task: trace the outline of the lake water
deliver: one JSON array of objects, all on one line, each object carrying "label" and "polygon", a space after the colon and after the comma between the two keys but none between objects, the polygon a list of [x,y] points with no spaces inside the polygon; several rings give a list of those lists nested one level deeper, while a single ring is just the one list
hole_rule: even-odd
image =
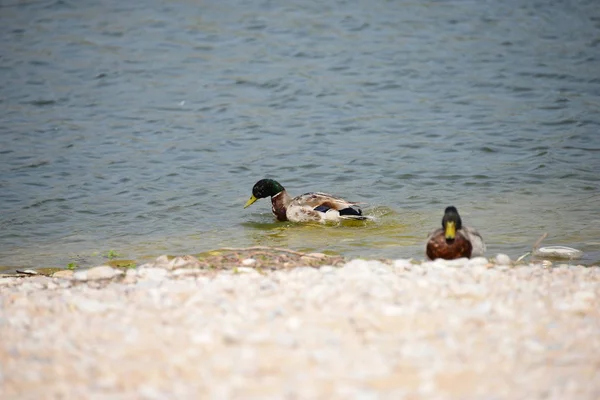
[{"label": "lake water", "polygon": [[[595,0],[522,2],[518,0],[436,1],[158,1],[36,1],[0,0],[0,266],[34,266],[97,265],[110,249],[129,259],[142,260],[162,254],[193,254],[224,246],[270,245],[305,251],[328,251],[351,257],[423,258],[424,240],[430,230],[439,226],[445,205],[457,205],[465,223],[480,229],[488,244],[488,255],[504,252],[515,258],[525,253],[543,232],[550,234],[543,244],[571,245],[586,252],[584,263],[600,260],[600,8]],[[327,191],[367,204],[366,213],[376,217],[375,222],[332,226],[275,223],[266,198],[243,210],[254,183],[264,177],[276,178],[294,195],[310,191]]]}]

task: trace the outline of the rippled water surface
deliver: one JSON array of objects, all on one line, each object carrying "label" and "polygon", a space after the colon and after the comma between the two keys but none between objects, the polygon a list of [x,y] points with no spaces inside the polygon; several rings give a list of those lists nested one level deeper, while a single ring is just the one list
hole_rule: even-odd
[{"label": "rippled water surface", "polygon": [[[489,255],[504,251],[514,258],[526,252],[543,232],[550,233],[544,244],[561,244],[585,250],[588,263],[600,259],[600,9],[595,0],[522,2],[517,0],[381,1],[159,1],[36,1],[0,0],[0,266],[63,266],[74,260],[83,266],[97,263],[100,256],[113,249],[126,258],[141,259],[162,254],[196,253],[223,246],[273,245],[307,251],[329,251],[353,257],[423,257],[424,237],[439,225],[445,205],[456,205],[468,225],[477,226],[487,240]],[[374,223],[325,226],[273,222],[268,199],[242,209],[254,183],[262,177],[277,178],[293,195],[319,189],[369,204],[366,212],[377,217]]]}]

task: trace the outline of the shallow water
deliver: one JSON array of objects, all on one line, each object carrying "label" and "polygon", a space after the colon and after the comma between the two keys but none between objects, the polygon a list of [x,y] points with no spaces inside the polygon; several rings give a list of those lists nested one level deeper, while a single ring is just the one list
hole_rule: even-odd
[{"label": "shallow water", "polygon": [[[125,258],[139,259],[164,254],[196,253],[221,246],[271,245],[309,251],[328,251],[354,257],[423,257],[423,242],[428,232],[439,225],[445,205],[456,204],[466,224],[479,228],[488,243],[488,255],[503,251],[515,258],[526,252],[543,232],[550,233],[544,244],[561,244],[584,250],[586,263],[600,260],[600,10],[594,0],[546,1],[528,4],[518,1],[310,1],[292,5],[269,1],[142,1],[131,4],[114,1],[22,1],[0,2],[0,119],[0,266],[93,265],[112,248]],[[369,204],[366,212],[377,217],[374,222],[325,226],[274,222],[267,199],[243,210],[253,184],[262,177],[277,178],[293,195],[319,189]]]}]

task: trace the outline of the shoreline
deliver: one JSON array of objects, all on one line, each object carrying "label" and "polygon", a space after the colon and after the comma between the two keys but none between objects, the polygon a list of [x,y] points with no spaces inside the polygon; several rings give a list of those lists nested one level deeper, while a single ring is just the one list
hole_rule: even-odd
[{"label": "shoreline", "polygon": [[[253,246],[243,248],[223,247],[183,257],[193,257],[198,261],[194,267],[219,270],[235,268],[243,259],[252,258],[254,253],[258,256],[256,265],[251,265],[260,268],[266,265],[272,270],[289,268],[293,266],[303,266],[336,265],[356,259],[372,259],[390,263],[399,258],[373,258],[347,257],[337,254],[314,253],[296,251],[285,248],[262,246]],[[489,264],[497,263],[502,265],[525,266],[540,265],[546,267],[573,265],[583,268],[591,268],[600,266],[600,261],[588,261],[584,264],[579,261],[584,254],[580,251],[572,248],[561,246],[551,246],[546,248],[546,255],[542,254],[539,246],[547,234],[543,234],[535,243],[531,252],[526,253],[514,260],[505,254],[497,254],[493,257],[488,257]],[[66,267],[27,267],[3,266],[0,272],[0,278],[7,277],[26,277],[39,275],[52,277],[55,272],[64,271],[78,271],[91,269],[96,266],[79,266],[73,262],[73,268]],[[139,264],[137,259],[120,259],[118,254],[114,256],[108,256],[100,265],[124,270],[157,263],[150,257],[144,257],[145,263]],[[432,260],[409,258],[413,264],[427,263]],[[163,255],[156,259],[160,260],[165,258],[172,259],[180,256]],[[571,252],[575,257],[569,258],[565,251]],[[158,267],[167,268],[167,263],[163,260],[163,264]],[[557,254],[557,249],[563,252]]]}]

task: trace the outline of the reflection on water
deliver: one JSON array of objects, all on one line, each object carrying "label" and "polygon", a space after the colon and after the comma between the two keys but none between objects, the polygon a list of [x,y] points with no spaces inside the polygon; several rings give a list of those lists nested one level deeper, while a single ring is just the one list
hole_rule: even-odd
[{"label": "reflection on water", "polygon": [[[487,240],[489,253],[505,252],[515,258],[526,252],[544,231],[550,234],[544,244],[561,244],[585,250],[587,262],[598,260],[600,185],[600,81],[597,73],[600,8],[586,0],[550,1],[542,5],[511,0],[491,2],[346,2],[342,5],[308,1],[292,5],[271,2],[202,2],[149,0],[127,4],[112,0],[100,2],[13,2],[0,5],[1,60],[0,196],[0,266],[57,266],[76,260],[83,266],[101,262],[103,253],[115,248],[127,258],[141,259],[162,254],[196,253],[221,246],[270,245],[312,251],[329,251],[355,257],[423,257],[423,242],[429,231],[439,226],[444,206],[455,204],[468,224],[478,228]],[[279,180],[294,195],[318,189],[367,203],[376,220],[360,226],[308,226],[273,222],[268,202],[263,201],[253,210],[242,209],[254,183],[265,176]]]}]

